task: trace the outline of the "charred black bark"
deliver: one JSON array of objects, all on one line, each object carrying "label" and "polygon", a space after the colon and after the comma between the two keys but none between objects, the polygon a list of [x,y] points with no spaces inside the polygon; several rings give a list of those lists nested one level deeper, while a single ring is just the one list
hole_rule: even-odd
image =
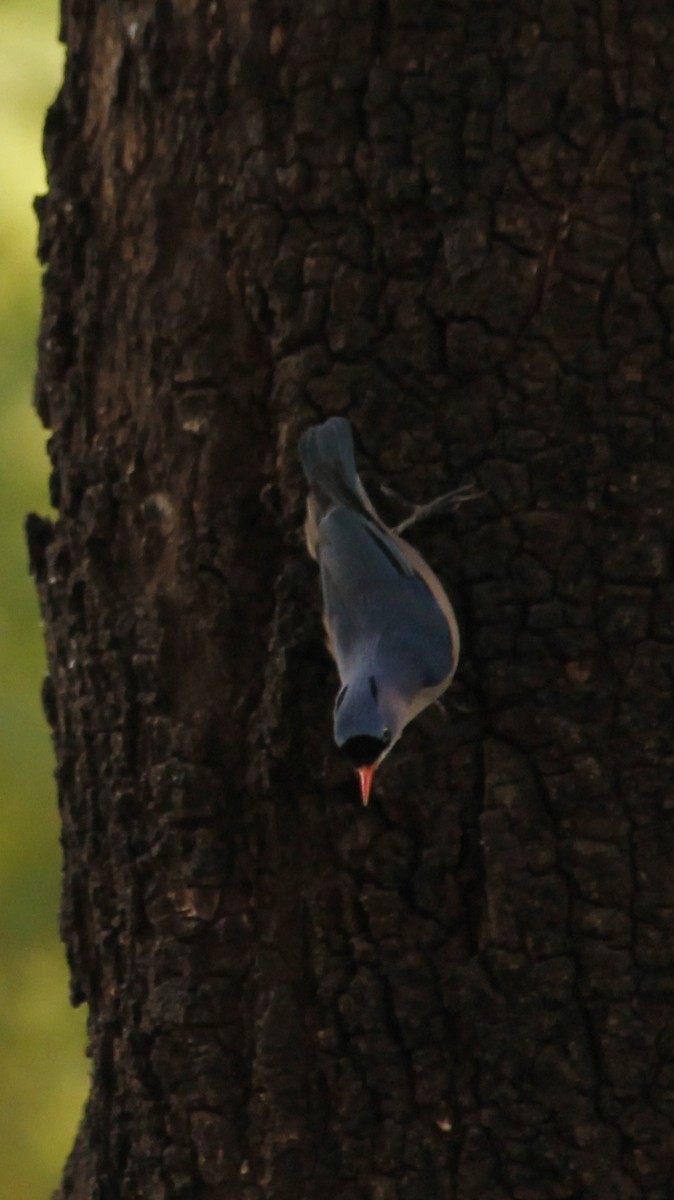
[{"label": "charred black bark", "polygon": [[[57,523],[31,522],[31,559],[46,621],[50,671],[44,702],[55,733],[65,862],[62,924],[75,1001],[89,1004],[92,1083],[88,1109],[61,1188],[61,1200],[191,1197],[251,1200],[507,1200],[665,1200],[672,1195],[674,1088],[673,990],[672,611],[674,192],[674,17],[665,5],[471,2],[143,3],[64,0],[67,78],[45,129],[51,192],[39,208],[46,287],[36,404],[50,430]],[[359,810],[355,783],[331,747],[330,712],[336,681],[321,643],[317,581],[302,547],[297,435],[311,421],[338,410],[354,419],[368,474],[420,501],[474,477],[485,497],[419,532],[419,545],[452,589],[463,629],[463,665],[439,729],[416,723],[380,775],[374,806]]]}]

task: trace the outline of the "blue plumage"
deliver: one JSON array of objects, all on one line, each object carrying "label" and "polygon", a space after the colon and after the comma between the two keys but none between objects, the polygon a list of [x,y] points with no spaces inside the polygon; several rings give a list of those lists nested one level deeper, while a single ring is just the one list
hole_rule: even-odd
[{"label": "blue plumage", "polygon": [[414,548],[381,522],[357,476],[350,425],[344,418],[334,417],[306,431],[299,443],[299,456],[310,487],[306,528],[308,545],[320,568],[326,630],[342,684],[335,708],[334,730],[337,745],[359,770],[363,800],[366,804],[375,768],[399,737],[407,723],[448,687],[458,662],[459,638],[452,606],[436,576]]}]

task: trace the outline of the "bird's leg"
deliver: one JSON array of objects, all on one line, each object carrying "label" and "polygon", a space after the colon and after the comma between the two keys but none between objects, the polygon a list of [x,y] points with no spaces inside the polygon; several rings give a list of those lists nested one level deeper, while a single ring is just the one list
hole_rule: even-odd
[{"label": "bird's leg", "polygon": [[388,487],[382,485],[381,490],[386,494],[409,506],[411,510],[410,515],[394,528],[394,533],[399,534],[417,522],[446,511],[455,511],[464,503],[478,498],[486,494],[473,484],[466,484],[425,504],[414,504],[404,500]]}]

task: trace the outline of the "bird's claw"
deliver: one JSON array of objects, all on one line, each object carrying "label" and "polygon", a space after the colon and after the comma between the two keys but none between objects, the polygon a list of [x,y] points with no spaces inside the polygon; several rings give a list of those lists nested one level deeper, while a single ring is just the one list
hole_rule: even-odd
[{"label": "bird's claw", "polygon": [[[462,504],[486,495],[485,491],[478,489],[473,482],[462,486],[425,504],[411,504],[411,514],[394,528],[395,534],[400,534],[406,529],[420,521],[446,511],[455,512]],[[382,491],[391,496],[397,496],[391,489],[383,486]]]}]

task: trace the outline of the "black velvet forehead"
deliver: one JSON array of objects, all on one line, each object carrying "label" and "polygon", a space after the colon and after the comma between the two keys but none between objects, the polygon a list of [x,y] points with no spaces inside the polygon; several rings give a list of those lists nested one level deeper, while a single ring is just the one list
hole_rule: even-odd
[{"label": "black velvet forehead", "polygon": [[348,739],[340,748],[340,752],[356,767],[371,766],[387,748],[388,743],[375,737],[364,735],[359,735]]}]

